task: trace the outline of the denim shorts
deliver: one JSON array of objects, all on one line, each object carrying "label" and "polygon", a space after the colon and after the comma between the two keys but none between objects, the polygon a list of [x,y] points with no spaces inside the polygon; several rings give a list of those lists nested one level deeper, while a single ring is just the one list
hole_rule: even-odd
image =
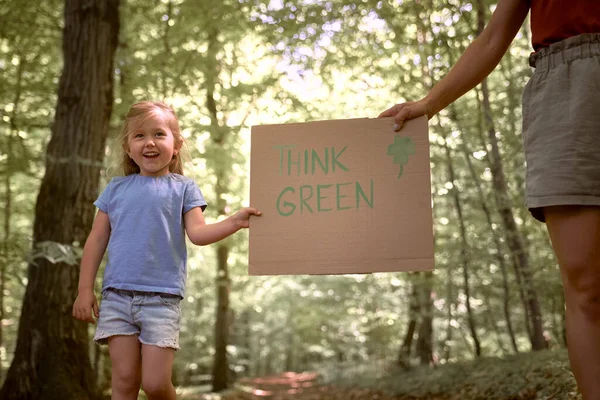
[{"label": "denim shorts", "polygon": [[181,311],[180,306],[180,297],[175,295],[159,293],[154,293],[114,289],[107,289],[102,292],[102,298],[94,341],[99,344],[107,344],[109,337],[120,335],[138,335],[138,340],[143,344],[179,350],[179,338]]},{"label": "denim shorts", "polygon": [[526,162],[526,205],[537,220],[544,221],[543,207],[565,205],[600,206],[600,32],[571,37],[542,49],[530,56],[530,65],[535,67],[535,72],[525,87],[523,95],[523,140]]}]

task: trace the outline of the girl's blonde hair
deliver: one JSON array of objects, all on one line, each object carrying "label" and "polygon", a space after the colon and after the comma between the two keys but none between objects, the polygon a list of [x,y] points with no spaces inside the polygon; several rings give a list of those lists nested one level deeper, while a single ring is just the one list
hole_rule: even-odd
[{"label": "girl's blonde hair", "polygon": [[166,117],[167,123],[174,137],[175,149],[178,150],[169,164],[169,172],[183,175],[182,149],[184,142],[180,129],[177,117],[173,109],[166,103],[154,101],[142,101],[131,106],[125,118],[125,122],[116,140],[121,143],[123,153],[121,163],[124,175],[136,174],[140,172],[139,166],[131,159],[127,153],[129,136],[132,131],[150,117],[157,114],[161,114]]}]

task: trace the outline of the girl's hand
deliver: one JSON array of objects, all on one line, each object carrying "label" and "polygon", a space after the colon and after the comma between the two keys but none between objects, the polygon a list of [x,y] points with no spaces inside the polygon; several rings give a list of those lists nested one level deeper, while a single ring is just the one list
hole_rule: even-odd
[{"label": "girl's hand", "polygon": [[430,118],[433,116],[425,99],[415,102],[407,102],[395,105],[381,113],[378,117],[394,117],[394,131],[399,131],[402,127],[405,121],[426,115]]},{"label": "girl's hand", "polygon": [[79,293],[77,297],[73,306],[73,316],[77,319],[87,322],[91,323],[95,323],[94,316],[97,318],[99,317],[99,309],[97,300],[93,290],[88,290]]},{"label": "girl's hand", "polygon": [[241,228],[249,228],[249,219],[251,215],[260,216],[262,213],[256,209],[249,207],[245,207],[240,210],[235,214],[231,218],[236,225]]}]

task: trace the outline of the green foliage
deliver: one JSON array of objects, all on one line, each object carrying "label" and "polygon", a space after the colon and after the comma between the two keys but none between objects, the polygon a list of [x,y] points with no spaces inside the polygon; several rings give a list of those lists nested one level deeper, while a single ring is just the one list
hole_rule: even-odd
[{"label": "green foliage", "polygon": [[576,400],[582,398],[577,393],[576,383],[569,368],[566,350],[536,352],[502,358],[483,358],[475,361],[444,365],[432,370],[423,368],[406,373],[399,371],[387,377],[384,377],[375,385],[399,396],[408,395],[418,398],[438,395],[443,398],[472,400],[479,399],[494,400],[551,398]]},{"label": "green foliage", "polygon": [[35,198],[42,174],[44,148],[50,135],[51,123],[55,104],[59,70],[62,63],[60,57],[61,17],[62,1],[52,0],[42,3],[29,0],[23,1],[10,0],[0,3],[0,180],[0,267],[4,272],[3,293],[2,328],[2,341],[0,345],[0,380],[8,366],[15,346],[21,302],[26,284],[26,261],[31,251],[31,235],[35,204]]}]

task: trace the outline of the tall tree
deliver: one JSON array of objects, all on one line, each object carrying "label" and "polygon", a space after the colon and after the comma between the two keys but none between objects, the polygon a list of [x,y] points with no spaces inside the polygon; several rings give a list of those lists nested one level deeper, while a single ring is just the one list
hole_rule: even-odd
[{"label": "tall tree", "polygon": [[[480,340],[477,333],[477,329],[472,305],[472,301],[470,277],[470,270],[471,258],[467,236],[462,202],[457,184],[452,152],[448,143],[446,134],[442,134],[443,146],[446,154],[446,158],[448,174],[448,182],[451,183],[452,189],[451,188],[460,234],[460,261],[462,265],[463,283],[463,287],[468,324],[474,347],[474,352],[477,357],[481,356],[481,347]],[[444,132],[440,124],[440,131]]]},{"label": "tall tree", "polygon": [[417,321],[419,309],[419,300],[417,291],[414,283],[409,287],[411,288],[408,303],[409,301],[408,312],[408,323],[406,328],[406,332],[402,341],[402,344],[397,357],[396,364],[403,368],[408,368],[410,365],[410,359],[414,336],[417,326]]},{"label": "tall tree", "polygon": [[[113,60],[119,32],[119,0],[66,0],[64,12],[63,50],[64,66],[59,85],[57,106],[51,139],[46,151],[46,170],[37,199],[33,236],[34,258],[28,266],[28,282],[22,309],[17,346],[13,360],[0,394],[0,399],[35,399],[96,398],[95,379],[90,365],[87,324],[72,319],[72,305],[76,295],[79,268],[71,262],[73,243],[83,243],[91,227],[94,215],[93,202],[97,193],[113,99]],[[51,258],[48,251],[55,252]]]},{"label": "tall tree", "polygon": [[[215,355],[212,372],[212,383],[213,391],[222,391],[228,387],[229,364],[227,358],[227,347],[229,343],[230,329],[229,319],[230,311],[230,284],[228,259],[231,249],[230,240],[223,240],[216,244],[217,262],[216,288],[217,292],[217,308],[215,326]],[[218,47],[218,29],[213,25],[208,32],[207,70],[205,74],[206,84],[206,107],[210,113],[211,125],[211,140],[217,148],[224,146],[227,137],[230,133],[229,129],[219,121],[215,93],[219,72],[217,57]],[[227,204],[224,197],[227,192],[227,176],[229,172],[229,162],[224,165],[215,165],[216,180],[215,195],[217,203],[216,209],[219,216],[226,215],[226,208]]]},{"label": "tall tree", "polygon": [[418,279],[418,291],[421,321],[419,327],[417,344],[416,345],[416,352],[419,358],[421,365],[431,365],[433,361],[433,309],[434,309],[432,296],[433,288],[433,272],[420,272]]},{"label": "tall tree", "polygon": [[[502,276],[503,302],[503,312],[508,333],[514,353],[518,352],[518,348],[512,322],[510,308],[510,292],[507,268],[499,235],[492,220],[491,211],[485,196],[480,177],[477,174],[471,158],[472,153],[469,146],[465,140],[461,140],[460,146],[464,157],[467,164],[470,176],[477,190],[477,195],[480,207],[485,216],[486,222],[496,251],[494,252],[495,258],[498,263]],[[460,121],[455,106],[451,104],[450,111],[453,119],[460,127]]]},{"label": "tall tree", "polygon": [[[492,182],[495,190],[495,196],[502,222],[506,231],[507,243],[514,259],[516,268],[515,273],[522,278],[523,285],[525,289],[530,340],[533,350],[540,350],[546,348],[546,344],[544,336],[540,303],[533,282],[531,267],[523,238],[517,226],[514,215],[509,202],[509,194],[497,139],[495,124],[493,120],[487,79],[483,79],[481,86],[485,127],[491,149],[490,159],[491,163]],[[485,9],[483,0],[477,0],[477,34],[481,33],[485,25]]]}]

